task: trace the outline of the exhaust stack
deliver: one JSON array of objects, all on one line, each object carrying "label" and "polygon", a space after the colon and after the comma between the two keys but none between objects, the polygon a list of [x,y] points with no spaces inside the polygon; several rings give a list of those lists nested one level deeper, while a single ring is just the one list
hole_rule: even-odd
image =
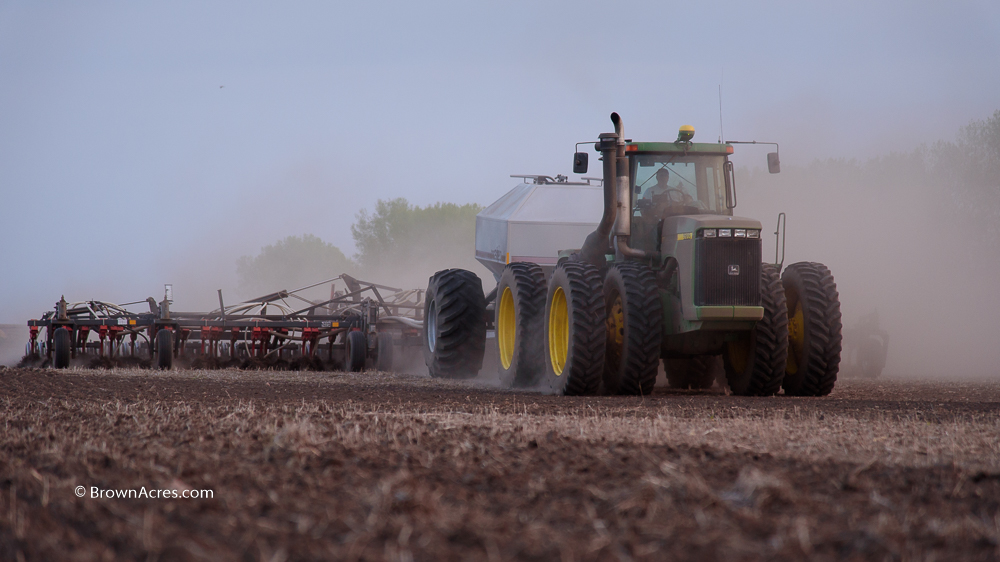
[{"label": "exhaust stack", "polygon": [[[628,178],[628,163],[625,154],[625,140],[622,120],[615,111],[610,116],[616,132],[600,134],[595,148],[602,153],[603,167],[604,212],[597,229],[587,237],[576,259],[602,268],[606,266],[606,254],[615,253],[618,257],[647,258],[652,257],[646,252],[629,247],[628,242],[631,224],[631,197]],[[615,242],[613,249],[610,238],[613,226]]]}]

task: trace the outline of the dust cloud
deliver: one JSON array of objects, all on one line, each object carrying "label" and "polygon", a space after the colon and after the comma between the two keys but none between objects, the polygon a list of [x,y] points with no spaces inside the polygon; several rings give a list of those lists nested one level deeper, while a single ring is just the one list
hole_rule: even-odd
[{"label": "dust cloud", "polygon": [[16,364],[25,353],[27,344],[29,337],[29,331],[26,325],[8,324],[0,324],[0,366],[7,366]]},{"label": "dust cloud", "polygon": [[764,261],[773,261],[777,213],[787,212],[787,250],[784,265],[800,261],[822,262],[832,269],[839,290],[845,330],[857,322],[862,316],[877,311],[882,329],[891,337],[884,376],[952,378],[979,378],[1000,376],[1000,348],[997,344],[996,318],[1000,317],[1000,299],[996,291],[1000,249],[982,236],[988,225],[978,224],[957,209],[955,194],[930,169],[924,152],[901,153],[865,160],[818,160],[806,166],[784,165],[781,173],[773,176],[758,168],[736,175],[740,203],[735,214],[756,218],[764,224]]},{"label": "dust cloud", "polygon": [[[917,151],[862,160],[817,160],[808,164],[783,163],[783,171],[776,175],[749,166],[737,170],[738,207],[735,214],[759,219],[764,225],[764,260],[774,260],[774,228],[778,212],[788,213],[785,265],[800,261],[819,261],[831,268],[839,288],[845,329],[864,316],[877,310],[882,328],[890,334],[888,362],[883,376],[910,377],[982,378],[1000,376],[1000,352],[995,324],[1000,315],[1000,298],[996,290],[1000,267],[1000,248],[981,236],[990,226],[971,221],[955,204],[955,195],[931,171],[925,154]],[[201,244],[183,260],[176,260],[159,272],[165,282],[173,282],[177,310],[210,310],[218,306],[216,290],[222,288],[228,306],[247,296],[236,293],[235,261],[242,253],[254,255],[246,240],[221,236],[216,244]],[[493,274],[475,260],[474,229],[440,240],[416,240],[400,257],[349,272],[361,279],[403,289],[424,289],[431,274],[446,268],[465,268],[479,275],[486,293],[496,285]],[[13,365],[23,353],[28,331],[21,325],[1,326],[0,364]],[[152,296],[162,299],[162,284],[128,287],[122,280],[93,297],[123,302]],[[421,354],[415,353],[399,362],[406,372],[426,372]],[[480,379],[495,379],[496,366],[488,360],[480,374]],[[329,285],[312,290],[306,297],[318,300],[329,297]],[[490,196],[494,199],[503,195],[503,189]]]}]

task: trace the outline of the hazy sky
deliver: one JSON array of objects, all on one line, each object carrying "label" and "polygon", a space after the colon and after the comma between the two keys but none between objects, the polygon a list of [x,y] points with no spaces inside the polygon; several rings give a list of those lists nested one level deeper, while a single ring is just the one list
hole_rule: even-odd
[{"label": "hazy sky", "polygon": [[[672,141],[680,124],[694,124],[698,140],[715,142],[719,136],[718,86],[722,83],[726,138],[779,141],[784,165],[805,164],[820,156],[862,158],[953,137],[961,126],[1000,110],[1000,2],[770,2],[498,3],[250,2],[2,2],[0,12],[0,322],[20,323],[49,309],[62,293],[71,301],[92,298],[121,302],[162,295],[162,283],[173,282],[180,309],[213,302],[215,289],[234,287],[235,260],[287,235],[312,233],[353,253],[349,227],[360,208],[371,209],[376,199],[404,196],[421,206],[438,201],[490,203],[515,184],[509,173],[569,173],[573,144],[610,129],[609,112],[620,112],[629,138]],[[763,166],[765,149],[744,149],[737,164]]]}]

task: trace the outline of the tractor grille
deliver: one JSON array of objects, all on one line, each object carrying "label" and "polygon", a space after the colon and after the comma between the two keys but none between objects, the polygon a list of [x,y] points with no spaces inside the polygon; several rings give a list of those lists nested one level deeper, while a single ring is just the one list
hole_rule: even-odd
[{"label": "tractor grille", "polygon": [[727,238],[716,238],[712,239],[698,238],[695,242],[695,305],[760,306],[761,244],[760,239]]}]

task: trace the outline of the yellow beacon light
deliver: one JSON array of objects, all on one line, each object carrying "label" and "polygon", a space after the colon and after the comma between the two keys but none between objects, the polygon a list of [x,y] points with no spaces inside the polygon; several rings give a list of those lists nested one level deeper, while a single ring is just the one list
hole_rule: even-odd
[{"label": "yellow beacon light", "polygon": [[694,135],[695,131],[694,127],[690,125],[682,125],[679,129],[678,137],[676,142],[680,143],[685,142],[690,142]]}]

